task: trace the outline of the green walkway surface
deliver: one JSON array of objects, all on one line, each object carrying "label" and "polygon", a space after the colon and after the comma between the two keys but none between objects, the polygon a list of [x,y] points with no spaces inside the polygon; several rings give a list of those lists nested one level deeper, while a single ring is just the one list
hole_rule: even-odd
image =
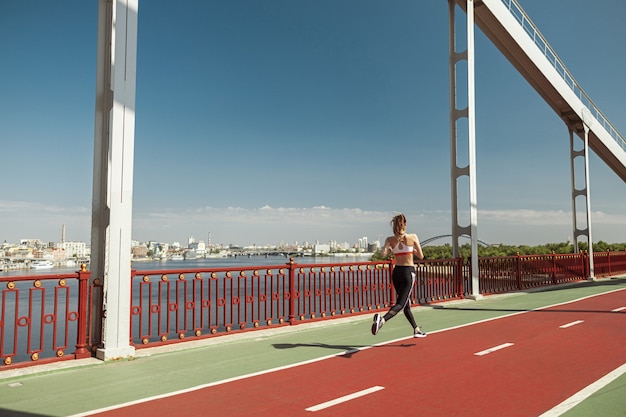
[{"label": "green walkway surface", "polygon": [[[135,359],[104,363],[95,359],[78,360],[14,370],[0,370],[0,417],[53,416],[69,416],[122,403],[211,383],[328,356],[335,355],[373,345],[410,337],[413,331],[402,316],[389,322],[377,336],[370,335],[372,313],[362,315],[250,332],[182,343],[172,346],[138,350]],[[517,293],[486,297],[476,301],[466,300],[416,307],[414,311],[417,321],[427,332],[432,333],[479,321],[544,307],[626,287],[626,277],[576,284],[543,291]],[[569,417],[597,416],[626,416],[626,376],[622,375],[610,384],[596,392],[580,404],[562,415]]]}]

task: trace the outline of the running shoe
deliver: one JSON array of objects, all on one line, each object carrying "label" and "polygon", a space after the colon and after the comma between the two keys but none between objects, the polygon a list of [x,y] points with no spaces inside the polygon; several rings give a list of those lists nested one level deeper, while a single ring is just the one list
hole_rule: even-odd
[{"label": "running shoe", "polygon": [[382,315],[376,313],[373,318],[373,322],[371,329],[372,335],[376,335],[384,323],[384,319]]},{"label": "running shoe", "polygon": [[427,334],[426,333],[422,331],[420,327],[417,327],[414,331],[414,338],[422,338],[427,336]]}]

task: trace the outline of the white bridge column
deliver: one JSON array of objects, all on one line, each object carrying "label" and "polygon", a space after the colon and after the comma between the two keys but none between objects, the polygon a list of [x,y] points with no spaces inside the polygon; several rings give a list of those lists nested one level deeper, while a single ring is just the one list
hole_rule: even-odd
[{"label": "white bridge column", "polygon": [[[455,0],[448,0],[449,14],[449,58],[450,72],[450,142],[451,186],[453,253],[454,258],[459,256],[459,242],[461,235],[469,236],[471,240],[471,258],[472,292],[470,298],[476,299],[481,298],[479,283],[478,252],[478,216],[476,170],[475,104],[474,32],[474,0],[466,0],[466,13],[467,17],[466,30],[466,43],[467,49],[462,52],[457,52],[455,14]],[[464,59],[467,63],[467,107],[458,110],[457,101],[457,64]],[[464,176],[469,180],[468,189],[468,197],[469,225],[461,226],[459,219],[459,181]],[[459,129],[457,122],[463,118],[467,118],[467,160],[464,166],[459,165]]]},{"label": "white bridge column", "polygon": [[[588,279],[595,280],[593,243],[592,234],[591,204],[590,187],[589,154],[589,132],[593,120],[588,110],[585,107],[582,111],[582,117],[584,134],[583,141],[583,148],[579,150],[575,150],[573,126],[569,126],[571,172],[572,202],[573,229],[574,237],[574,249],[575,253],[579,253],[579,239],[581,236],[586,237],[588,245],[588,258],[589,275]],[[579,212],[577,202],[578,198],[584,198],[585,202],[585,228],[579,227],[578,220],[578,214]],[[582,186],[578,189],[577,177],[576,158],[582,158],[583,162],[583,173]]]},{"label": "white bridge column", "polygon": [[[132,203],[134,143],[137,25],[138,0],[99,0],[95,127],[94,144],[94,166],[92,207],[91,268],[92,280],[101,280],[103,287],[103,298],[90,307],[97,318],[91,323],[94,340],[102,340],[96,356],[104,361],[134,356],[135,349],[130,344],[130,295]],[[102,317],[98,317],[101,308],[103,312]]]}]

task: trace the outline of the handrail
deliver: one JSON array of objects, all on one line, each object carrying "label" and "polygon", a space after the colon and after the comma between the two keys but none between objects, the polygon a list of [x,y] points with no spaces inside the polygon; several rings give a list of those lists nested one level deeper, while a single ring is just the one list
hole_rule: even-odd
[{"label": "handrail", "polygon": [[543,51],[544,55],[556,70],[557,72],[576,95],[590,111],[593,116],[608,132],[613,137],[620,147],[626,151],[626,140],[584,91],[569,71],[545,38],[520,5],[517,0],[501,0],[512,15],[520,24],[526,33],[531,37],[538,48]]}]

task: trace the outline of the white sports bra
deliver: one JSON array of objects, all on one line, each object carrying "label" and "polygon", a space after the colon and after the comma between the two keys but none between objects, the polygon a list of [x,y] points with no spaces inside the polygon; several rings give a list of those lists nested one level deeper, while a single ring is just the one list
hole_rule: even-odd
[{"label": "white sports bra", "polygon": [[413,247],[408,245],[404,243],[399,239],[398,238],[397,244],[392,248],[392,252],[396,255],[404,255],[413,254]]}]

